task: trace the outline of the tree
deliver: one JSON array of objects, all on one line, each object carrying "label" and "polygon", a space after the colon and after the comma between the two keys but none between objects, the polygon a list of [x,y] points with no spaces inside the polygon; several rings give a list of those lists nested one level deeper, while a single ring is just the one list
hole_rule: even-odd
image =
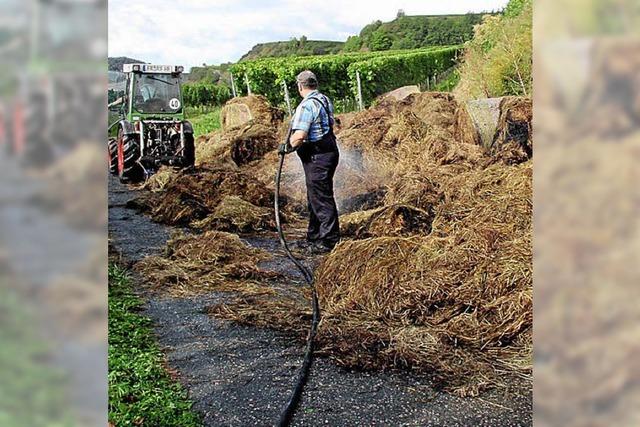
[{"label": "tree", "polygon": [[401,18],[405,16],[406,16],[405,11],[403,9],[399,9],[397,13],[396,18]]},{"label": "tree", "polygon": [[381,51],[390,49],[392,45],[392,41],[390,37],[386,33],[382,31],[376,30],[371,36],[369,44],[370,49],[374,51]]},{"label": "tree", "polygon": [[360,50],[362,46],[362,42],[359,36],[350,36],[346,41],[343,47],[343,51],[346,52],[354,52]]}]

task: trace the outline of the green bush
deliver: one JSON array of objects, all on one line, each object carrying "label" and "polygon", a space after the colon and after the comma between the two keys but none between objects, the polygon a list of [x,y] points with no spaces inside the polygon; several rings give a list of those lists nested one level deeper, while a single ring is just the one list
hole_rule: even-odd
[{"label": "green bush", "polygon": [[353,94],[357,93],[356,72],[360,71],[363,98],[367,104],[380,94],[399,87],[411,84],[425,84],[429,78],[450,68],[455,65],[455,57],[460,47],[448,47],[423,51],[408,51],[408,53],[399,53],[392,55],[379,56],[351,64],[348,68],[349,79],[352,85]]},{"label": "green bush", "polygon": [[532,0],[511,0],[507,6],[503,15],[485,17],[482,24],[476,27],[474,38],[465,45],[464,61],[460,69],[460,81],[455,91],[457,95],[463,99],[470,99],[486,97],[496,97],[509,95],[524,96],[531,95],[532,85]]},{"label": "green bush", "polygon": [[199,82],[185,83],[183,86],[183,100],[187,106],[214,106],[221,105],[231,98],[231,92],[228,86],[201,81]]},{"label": "green bush", "polygon": [[389,50],[392,45],[392,40],[388,35],[381,31],[376,31],[372,34],[369,45],[372,51],[380,51]]}]

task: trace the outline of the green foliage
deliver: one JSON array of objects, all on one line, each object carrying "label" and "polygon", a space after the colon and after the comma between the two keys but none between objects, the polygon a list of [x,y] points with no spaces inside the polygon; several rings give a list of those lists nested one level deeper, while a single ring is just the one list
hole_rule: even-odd
[{"label": "green foliage", "polygon": [[191,427],[202,425],[200,417],[191,410],[192,404],[188,399],[186,392],[179,383],[172,380],[163,366],[164,360],[151,329],[151,320],[139,314],[142,307],[140,299],[133,293],[131,282],[125,271],[114,265],[109,265],[109,372],[108,376],[109,388],[109,421],[118,426],[134,425]]},{"label": "green foliage", "polygon": [[221,118],[220,120],[221,107],[198,106],[198,107],[187,108],[186,113],[187,118],[192,124],[194,129],[194,133],[196,136],[210,133],[213,131],[221,128]]},{"label": "green foliage", "polygon": [[460,80],[460,74],[456,67],[448,73],[442,77],[442,78],[433,89],[434,91],[443,92],[451,92],[456,87]]},{"label": "green foliage", "polygon": [[257,44],[248,52],[240,58],[240,61],[247,61],[270,57],[305,56],[315,55],[334,54],[340,52],[344,46],[344,42],[317,40],[308,40],[306,36],[301,36],[300,39],[293,38],[288,41],[283,41]]},{"label": "green foliage", "polygon": [[505,15],[485,17],[481,26],[476,27],[475,36],[465,47],[464,60],[460,70],[460,82],[455,91],[462,98],[468,99],[486,97],[495,97],[509,95],[530,95],[532,87],[532,0],[512,0],[507,6]]},{"label": "green foliage", "polygon": [[229,79],[229,74],[228,70],[231,64],[232,63],[224,63],[219,65],[210,65],[202,64],[202,66],[195,66],[190,69],[190,73],[187,75],[188,81],[192,82],[197,81],[204,81],[210,83],[228,83]]},{"label": "green foliage", "polygon": [[[427,77],[444,70],[451,66],[458,47],[452,48],[434,48],[405,51],[362,52],[333,55],[287,58],[271,58],[235,64],[232,69],[240,90],[245,93],[244,75],[248,78],[253,93],[265,95],[275,105],[283,103],[283,92],[282,83],[286,82],[291,96],[296,94],[295,78],[298,73],[307,69],[314,71],[318,78],[321,90],[334,100],[355,96],[355,71],[359,69],[366,84],[364,90],[365,102],[369,102],[373,96],[409,83],[414,84],[425,82]],[[386,72],[384,67],[391,67],[392,71]]]},{"label": "green foliage", "polygon": [[359,36],[351,36],[349,37],[348,37],[343,47],[343,52],[355,52],[361,49],[362,45],[362,42]]},{"label": "green foliage", "polygon": [[372,35],[376,30],[382,26],[382,22],[380,20],[376,20],[370,24],[366,25],[360,32],[359,36],[362,41],[362,45],[368,48],[369,46],[370,39]]},{"label": "green foliage", "polygon": [[473,37],[473,27],[482,21],[482,14],[472,13],[460,15],[409,16],[399,12],[397,18],[392,21],[384,23],[377,21],[364,27],[360,34],[361,48],[370,50],[403,49],[413,49],[431,46],[438,46],[457,45],[469,40]]},{"label": "green foliage", "polygon": [[522,11],[532,2],[529,0],[510,0],[505,8],[503,13],[505,17],[510,18],[516,17],[522,13]]},{"label": "green foliage", "polygon": [[210,83],[203,81],[198,82],[192,82],[183,84],[182,88],[183,92],[183,100],[187,106],[198,106],[203,105],[208,106],[217,105],[221,105],[231,98],[231,91],[228,86],[224,85]]},{"label": "green foliage", "polygon": [[380,51],[389,50],[392,45],[392,41],[390,37],[386,33],[382,31],[376,30],[371,36],[369,42],[369,46],[372,51]]},{"label": "green foliage", "polygon": [[399,52],[391,55],[377,56],[351,64],[348,68],[348,73],[354,94],[357,90],[356,84],[356,71],[360,71],[363,97],[367,103],[377,96],[392,89],[411,84],[423,84],[430,78],[454,66],[456,53],[460,48],[458,46],[425,50]]}]

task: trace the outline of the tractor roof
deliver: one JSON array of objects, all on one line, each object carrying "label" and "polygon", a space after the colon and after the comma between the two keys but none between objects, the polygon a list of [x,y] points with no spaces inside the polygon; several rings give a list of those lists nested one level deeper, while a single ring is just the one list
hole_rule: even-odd
[{"label": "tractor roof", "polygon": [[173,65],[165,65],[143,64],[123,64],[123,72],[128,73],[133,72],[148,73],[159,74],[157,73],[168,74],[172,74],[181,73],[185,70],[183,66]]}]

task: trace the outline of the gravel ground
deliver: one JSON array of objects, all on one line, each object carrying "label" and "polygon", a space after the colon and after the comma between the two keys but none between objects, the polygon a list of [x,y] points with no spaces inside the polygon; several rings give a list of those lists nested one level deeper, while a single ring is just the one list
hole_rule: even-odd
[{"label": "gravel ground", "polygon": [[[165,350],[169,366],[176,371],[179,379],[189,391],[195,409],[203,414],[206,426],[266,426],[274,424],[293,387],[302,358],[303,348],[275,331],[240,326],[212,318],[206,314],[206,308],[221,301],[221,295],[214,293],[197,297],[179,299],[146,294],[146,315],[153,319],[160,344]],[[404,372],[353,372],[340,368],[327,359],[319,358],[314,361],[308,384],[293,424],[299,426],[501,426],[532,426],[532,390],[525,385],[515,384],[510,390],[491,393],[480,398],[460,398],[435,390],[428,377]],[[135,261],[162,250],[172,228],[155,223],[124,205],[136,194],[111,178],[109,185],[109,231],[112,244],[126,261]],[[295,286],[302,279],[280,252],[275,235],[270,234],[245,238],[250,244],[275,251],[275,258],[269,266],[289,274]]]}]

